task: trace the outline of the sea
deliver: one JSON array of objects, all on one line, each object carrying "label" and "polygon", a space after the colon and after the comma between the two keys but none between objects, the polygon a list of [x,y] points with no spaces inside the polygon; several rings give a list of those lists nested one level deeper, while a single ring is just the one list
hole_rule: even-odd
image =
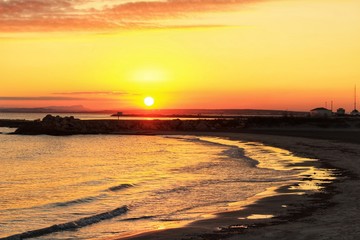
[{"label": "sea", "polygon": [[[249,142],[216,137],[176,135],[168,136],[94,135],[52,136],[43,135],[35,136],[26,136],[9,134],[15,129],[0,128],[0,193],[0,239],[19,234],[28,234],[28,238],[41,239],[103,239],[109,237],[123,237],[139,233],[170,228],[179,228],[198,220],[214,217],[216,213],[230,211],[236,204],[276,186],[285,185],[298,180],[298,171],[290,169],[273,168],[271,164],[290,160],[301,160],[288,151],[254,142]],[[43,118],[45,114],[14,114],[1,117],[8,119],[32,119]],[[77,117],[87,119],[102,118],[91,114]],[[31,235],[37,230],[46,229],[42,234]]]}]

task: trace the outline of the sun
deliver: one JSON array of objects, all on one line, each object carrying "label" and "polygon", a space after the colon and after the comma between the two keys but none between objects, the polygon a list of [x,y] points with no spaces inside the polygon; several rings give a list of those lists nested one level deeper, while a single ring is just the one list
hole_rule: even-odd
[{"label": "sun", "polygon": [[144,104],[149,107],[153,105],[155,101],[153,97],[149,96],[145,98],[144,99]]}]

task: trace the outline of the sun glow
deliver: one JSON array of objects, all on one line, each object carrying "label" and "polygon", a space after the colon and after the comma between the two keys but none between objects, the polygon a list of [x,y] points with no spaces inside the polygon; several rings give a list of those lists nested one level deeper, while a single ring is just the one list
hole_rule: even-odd
[{"label": "sun glow", "polygon": [[149,96],[150,97],[146,97],[144,100],[144,104],[149,107],[152,106],[153,106],[154,102],[155,102],[154,98]]},{"label": "sun glow", "polygon": [[148,68],[140,69],[135,72],[133,76],[133,78],[135,81],[144,82],[157,82],[162,81],[166,78],[164,70],[159,68],[154,67],[152,68]]}]

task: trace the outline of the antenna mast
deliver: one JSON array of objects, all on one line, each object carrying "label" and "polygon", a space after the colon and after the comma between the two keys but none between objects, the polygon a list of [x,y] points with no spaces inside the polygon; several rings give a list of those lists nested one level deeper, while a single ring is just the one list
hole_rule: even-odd
[{"label": "antenna mast", "polygon": [[354,110],[356,110],[356,85],[355,83],[354,92]]},{"label": "antenna mast", "polygon": [[331,100],[331,111],[333,111],[333,100]]}]

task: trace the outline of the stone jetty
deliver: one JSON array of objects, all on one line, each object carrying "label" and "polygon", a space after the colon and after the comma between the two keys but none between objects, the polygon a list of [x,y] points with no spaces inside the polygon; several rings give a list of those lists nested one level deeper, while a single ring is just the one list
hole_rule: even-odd
[{"label": "stone jetty", "polygon": [[323,119],[295,117],[243,117],[220,119],[212,119],[182,120],[178,119],[168,120],[97,120],[82,120],[72,117],[64,117],[48,115],[41,120],[26,122],[26,124],[20,124],[14,134],[33,135],[45,134],[50,135],[63,135],[86,134],[160,134],[164,132],[244,132],[251,131],[251,132],[262,131],[272,129],[304,131],[320,129],[340,129],[354,131],[360,131],[360,119],[356,118],[333,118]]},{"label": "stone jetty", "polygon": [[35,121],[25,125],[21,126],[16,130],[15,134],[36,135],[40,134],[57,135],[91,134],[103,134],[130,133],[128,134],[155,133],[161,131],[216,131],[228,129],[238,129],[244,127],[242,122],[238,120],[227,120],[223,119],[207,120],[182,120],[178,119],[170,120],[82,120],[72,117],[64,117],[48,115],[40,121]]}]

